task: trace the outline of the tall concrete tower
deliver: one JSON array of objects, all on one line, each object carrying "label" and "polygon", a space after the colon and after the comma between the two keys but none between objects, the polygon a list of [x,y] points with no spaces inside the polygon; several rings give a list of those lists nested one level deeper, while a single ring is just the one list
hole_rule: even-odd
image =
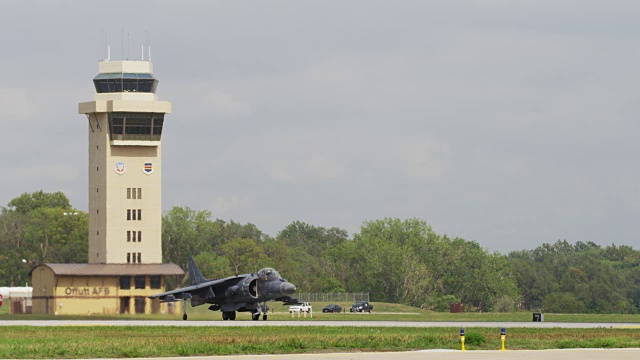
[{"label": "tall concrete tower", "polygon": [[165,115],[171,112],[171,102],[158,101],[156,94],[158,80],[154,77],[152,63],[148,61],[106,61],[99,62],[99,73],[93,80],[96,91],[93,101],[79,103],[79,114],[87,114],[89,131],[89,229],[88,262],[106,264],[162,264],[161,227],[161,176],[162,172],[161,155],[161,137]]}]

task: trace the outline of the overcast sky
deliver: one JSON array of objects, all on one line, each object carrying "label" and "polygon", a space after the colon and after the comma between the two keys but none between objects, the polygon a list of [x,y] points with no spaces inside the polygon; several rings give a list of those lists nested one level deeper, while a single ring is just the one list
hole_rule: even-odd
[{"label": "overcast sky", "polygon": [[533,1],[180,1],[178,6],[168,2],[62,1],[58,4],[0,0],[0,206],[26,191],[63,191],[77,209],[88,209],[87,117],[77,114],[77,103],[94,99],[93,81],[100,60],[102,31],[106,31],[112,60],[139,58],[146,31],[151,32],[152,56],[160,100],[172,101],[173,113],[167,117],[163,134],[163,210],[178,206],[211,210],[215,218],[252,223],[272,237],[294,220],[358,232],[363,222],[388,217],[424,219],[436,232],[476,241],[491,252],[530,249],[559,239],[640,247],[640,161],[640,1],[537,0]]}]

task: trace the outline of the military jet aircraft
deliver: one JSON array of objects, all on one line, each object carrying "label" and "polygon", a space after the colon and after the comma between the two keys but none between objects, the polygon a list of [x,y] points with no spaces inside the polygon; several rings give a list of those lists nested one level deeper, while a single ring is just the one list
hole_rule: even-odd
[{"label": "military jet aircraft", "polygon": [[297,299],[290,297],[297,289],[294,285],[281,277],[274,268],[263,268],[256,274],[248,274],[238,275],[221,279],[205,279],[190,255],[188,263],[188,269],[190,281],[190,286],[150,296],[151,300],[158,298],[163,302],[170,302],[183,301],[183,320],[187,320],[186,306],[185,301],[189,299],[192,307],[210,303],[209,310],[215,311],[221,310],[223,320],[235,320],[237,312],[251,312],[253,320],[259,320],[261,314],[263,319],[267,321],[267,310],[266,301],[274,300],[281,301],[286,305],[297,303]]}]

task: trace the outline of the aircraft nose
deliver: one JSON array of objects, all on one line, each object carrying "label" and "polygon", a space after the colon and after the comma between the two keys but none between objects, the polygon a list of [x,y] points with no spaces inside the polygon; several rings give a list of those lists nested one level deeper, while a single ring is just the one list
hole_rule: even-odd
[{"label": "aircraft nose", "polygon": [[296,287],[292,283],[286,282],[285,282],[281,284],[280,291],[282,294],[286,294],[288,295],[292,294],[296,291]]}]

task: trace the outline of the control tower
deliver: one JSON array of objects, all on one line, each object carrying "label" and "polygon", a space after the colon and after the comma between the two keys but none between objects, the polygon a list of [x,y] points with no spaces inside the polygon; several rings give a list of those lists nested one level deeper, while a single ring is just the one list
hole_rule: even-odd
[{"label": "control tower", "polygon": [[152,63],[148,61],[106,61],[100,61],[98,74],[93,80],[96,92],[93,101],[79,103],[79,113],[88,117],[89,151],[89,221],[88,262],[102,264],[162,264],[161,226],[162,217],[161,208],[161,137],[165,115],[171,112],[171,102],[157,100],[156,91],[159,81],[154,77]]}]

